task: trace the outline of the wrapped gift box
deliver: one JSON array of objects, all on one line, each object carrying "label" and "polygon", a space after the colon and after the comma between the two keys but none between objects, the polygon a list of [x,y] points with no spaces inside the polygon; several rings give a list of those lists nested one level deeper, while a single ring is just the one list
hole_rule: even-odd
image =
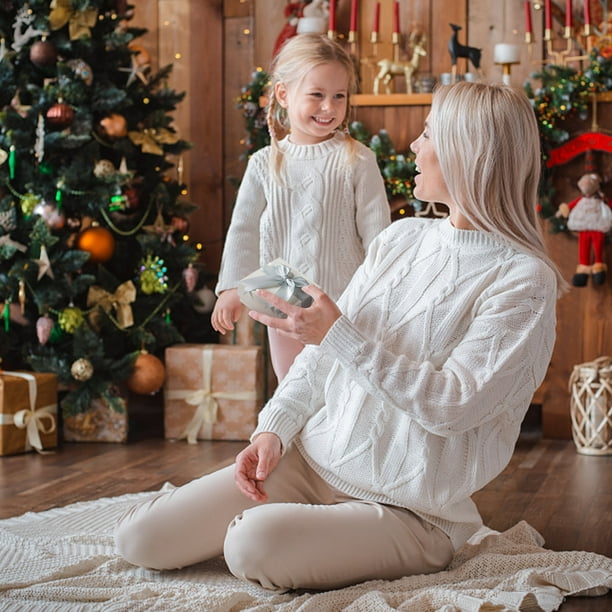
[{"label": "wrapped gift box", "polygon": [[44,453],[46,450],[57,446],[57,378],[55,374],[48,373],[17,371],[19,372],[0,371],[0,455],[8,455],[26,452],[33,450]]},{"label": "wrapped gift box", "polygon": [[313,284],[298,271],[282,259],[278,258],[260,268],[240,281],[237,286],[237,290],[240,300],[248,309],[280,318],[285,318],[287,315],[256,294],[257,289],[265,289],[291,304],[306,308],[312,304],[312,297],[303,291],[303,287]]},{"label": "wrapped gift box", "polygon": [[247,441],[256,425],[258,413],[263,405],[263,354],[261,346],[249,346],[207,344],[182,344],[167,348],[165,353],[166,379],[164,387],[164,436],[169,439],[186,439],[190,444],[199,440],[226,440]]},{"label": "wrapped gift box", "polygon": [[101,397],[93,399],[88,410],[72,415],[64,414],[63,423],[63,440],[69,442],[102,442],[123,443],[128,441],[128,433],[127,390],[117,387],[112,388],[114,408],[109,399]]}]

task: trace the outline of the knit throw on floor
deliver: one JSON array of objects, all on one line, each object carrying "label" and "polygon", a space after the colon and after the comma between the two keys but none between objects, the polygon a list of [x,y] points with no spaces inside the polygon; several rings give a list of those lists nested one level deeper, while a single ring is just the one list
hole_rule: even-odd
[{"label": "knit throw on floor", "polygon": [[484,529],[459,550],[447,570],[436,574],[412,576],[392,581],[371,581],[334,591],[310,593],[273,593],[236,579],[230,574],[221,558],[177,571],[155,571],[134,567],[118,556],[114,546],[113,529],[120,515],[132,504],[155,493],[138,493],[74,504],[38,513],[30,513],[0,521],[0,611],[86,612],[193,611],[321,612],[326,611],[372,612],[396,610],[455,612],[541,610],[545,612],[557,610],[568,595],[602,595],[612,588],[612,559],[594,553],[574,551],[556,552],[544,549],[542,536],[524,521],[503,533]]}]

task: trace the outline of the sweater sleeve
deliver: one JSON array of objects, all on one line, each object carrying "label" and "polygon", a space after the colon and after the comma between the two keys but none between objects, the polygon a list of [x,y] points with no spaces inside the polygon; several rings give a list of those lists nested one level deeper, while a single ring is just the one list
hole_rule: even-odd
[{"label": "sweater sleeve", "polygon": [[384,182],[374,154],[370,149],[364,147],[358,151],[360,157],[356,169],[355,186],[356,220],[357,230],[361,238],[364,250],[367,250],[373,239],[391,223],[389,203],[387,197]]},{"label": "sweater sleeve", "polygon": [[333,361],[330,357],[322,353],[319,346],[307,345],[296,358],[289,371],[258,416],[258,424],[252,435],[251,440],[261,432],[272,432],[278,435],[282,442],[282,446],[285,451],[293,439],[301,430],[308,419],[324,405],[324,396],[325,378]]},{"label": "sweater sleeve", "polygon": [[262,164],[266,164],[267,160],[259,151],[250,159],[240,185],[225,242],[218,280],[215,291],[217,295],[227,289],[235,288],[240,280],[258,268],[260,260],[259,253],[260,219],[266,205],[266,200],[264,188],[264,174]]},{"label": "sweater sleeve", "polygon": [[[531,264],[523,258],[500,273],[500,279],[491,287],[485,289],[465,333],[439,364],[428,358],[419,363],[389,348],[385,338],[368,338],[344,315],[337,320],[322,342],[321,349],[341,363],[348,375],[374,397],[415,419],[423,428],[436,435],[450,437],[467,431],[497,417],[511,406],[526,405],[543,379],[552,351],[555,334],[555,317],[556,283],[553,271],[541,262]],[[363,265],[358,271],[344,296],[348,300],[361,294],[361,277],[369,272]]]}]

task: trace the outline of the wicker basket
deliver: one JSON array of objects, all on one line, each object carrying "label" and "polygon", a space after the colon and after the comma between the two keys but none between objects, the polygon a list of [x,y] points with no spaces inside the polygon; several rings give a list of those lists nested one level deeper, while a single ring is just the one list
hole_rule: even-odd
[{"label": "wicker basket", "polygon": [[605,356],[592,361],[575,366],[570,377],[569,386],[571,393],[571,400],[570,407],[572,427],[572,434],[578,453],[592,455],[612,455],[612,358]]}]

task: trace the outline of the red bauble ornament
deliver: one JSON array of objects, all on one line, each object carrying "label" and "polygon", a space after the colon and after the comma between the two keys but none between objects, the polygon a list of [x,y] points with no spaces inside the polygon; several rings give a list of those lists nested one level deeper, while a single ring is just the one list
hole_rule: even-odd
[{"label": "red bauble ornament", "polygon": [[47,124],[52,128],[63,129],[71,125],[74,118],[74,112],[71,106],[62,102],[58,102],[49,108],[46,114]]},{"label": "red bauble ornament", "polygon": [[155,356],[143,351],[136,359],[132,373],[126,382],[128,389],[135,393],[144,395],[156,393],[163,385],[165,378],[165,365]]},{"label": "red bauble ornament", "polygon": [[34,65],[40,68],[45,68],[54,66],[56,63],[58,55],[57,49],[51,41],[47,40],[42,40],[34,43],[30,49],[30,59]]},{"label": "red bauble ornament", "polygon": [[115,113],[99,121],[104,133],[111,139],[117,139],[124,138],[127,134],[127,121],[122,115]]},{"label": "red bauble ornament", "polygon": [[77,248],[90,253],[90,257],[89,261],[95,263],[108,261],[112,256],[114,252],[115,241],[111,231],[99,226],[94,226],[85,230],[79,235],[77,243]]},{"label": "red bauble ornament", "polygon": [[133,210],[138,208],[140,204],[141,194],[141,190],[137,187],[131,186],[127,187],[123,190],[123,194],[126,198],[126,209]]}]

